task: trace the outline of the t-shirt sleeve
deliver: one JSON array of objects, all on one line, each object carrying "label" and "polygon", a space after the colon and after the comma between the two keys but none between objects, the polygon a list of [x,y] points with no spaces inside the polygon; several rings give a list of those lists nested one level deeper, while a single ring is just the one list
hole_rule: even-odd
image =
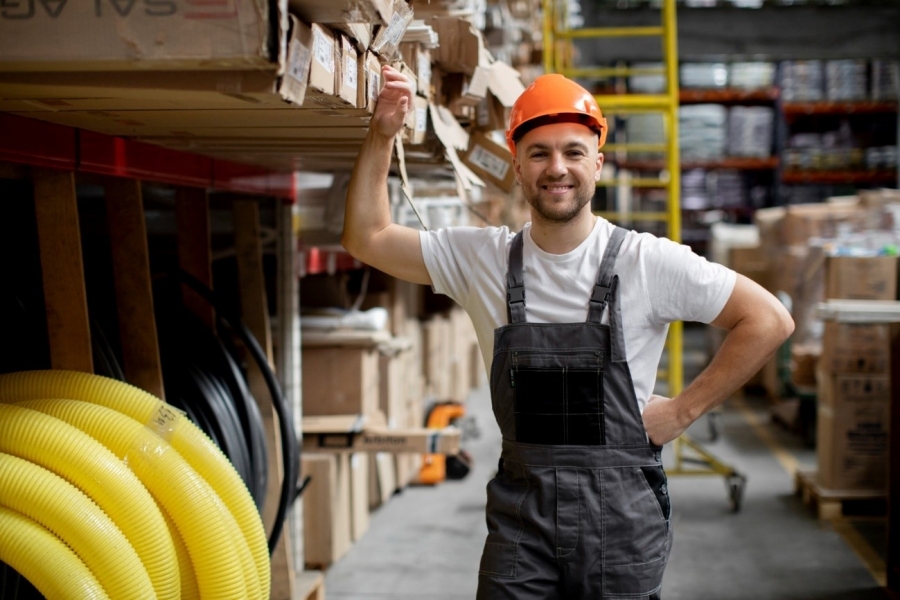
[{"label": "t-shirt sleeve", "polygon": [[678,320],[710,323],[719,315],[732,293],[736,279],[736,272],[722,265],[711,262],[696,254],[686,245],[678,244],[667,239],[659,238],[653,240],[652,249],[647,249],[644,267],[647,271],[647,291],[654,320],[662,324]]},{"label": "t-shirt sleeve", "polygon": [[436,293],[447,295],[461,305],[466,306],[469,294],[472,273],[480,252],[493,239],[498,235],[499,231],[494,228],[465,227],[461,226],[420,232],[420,242],[426,267],[432,280],[433,288]]}]

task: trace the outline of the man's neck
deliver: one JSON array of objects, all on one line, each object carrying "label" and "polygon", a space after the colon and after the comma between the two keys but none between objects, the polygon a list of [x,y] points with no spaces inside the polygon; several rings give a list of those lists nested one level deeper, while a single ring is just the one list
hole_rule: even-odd
[{"label": "man's neck", "polygon": [[531,238],[539,248],[547,253],[559,255],[568,253],[578,247],[590,234],[596,221],[596,217],[590,211],[584,211],[570,221],[563,223],[548,222],[532,214]]}]

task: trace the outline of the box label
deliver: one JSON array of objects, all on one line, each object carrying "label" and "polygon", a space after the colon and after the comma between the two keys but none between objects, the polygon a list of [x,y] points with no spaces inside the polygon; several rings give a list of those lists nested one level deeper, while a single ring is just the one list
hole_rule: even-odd
[{"label": "box label", "polygon": [[468,159],[472,163],[499,180],[505,179],[509,169],[509,164],[507,161],[479,145],[475,145]]},{"label": "box label", "polygon": [[306,83],[309,74],[310,56],[310,49],[296,40],[292,40],[290,44],[289,55],[289,60],[287,72],[290,77],[301,83]]},{"label": "box label", "polygon": [[427,107],[421,108],[416,108],[416,121],[415,130],[418,132],[423,132],[426,130],[427,122]]},{"label": "box label", "polygon": [[374,71],[370,71],[369,82],[369,97],[370,101],[375,102],[377,99],[380,89],[380,83],[381,79],[380,72],[372,70]]},{"label": "box label", "polygon": [[334,56],[334,41],[325,35],[320,29],[316,28],[314,31],[314,36],[313,53],[316,60],[327,72],[334,73],[335,69]]},{"label": "box label", "polygon": [[352,89],[356,90],[358,86],[358,64],[357,59],[353,56],[346,56],[346,66],[344,74],[344,85]]}]

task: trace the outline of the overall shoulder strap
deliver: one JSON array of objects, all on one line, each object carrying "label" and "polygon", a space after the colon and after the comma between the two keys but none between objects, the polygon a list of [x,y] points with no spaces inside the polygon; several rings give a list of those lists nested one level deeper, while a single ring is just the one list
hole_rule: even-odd
[{"label": "overall shoulder strap", "polygon": [[510,247],[507,278],[507,292],[508,324],[526,322],[525,309],[525,292],[523,270],[523,232],[519,231],[515,236]]},{"label": "overall shoulder strap", "polygon": [[625,360],[624,338],[622,328],[621,311],[618,299],[618,276],[614,274],[614,268],[619,251],[628,231],[616,225],[608,243],[598,271],[597,279],[591,295],[587,322],[600,323],[603,311],[608,304],[610,308],[609,320],[612,339],[612,360],[617,362]]}]

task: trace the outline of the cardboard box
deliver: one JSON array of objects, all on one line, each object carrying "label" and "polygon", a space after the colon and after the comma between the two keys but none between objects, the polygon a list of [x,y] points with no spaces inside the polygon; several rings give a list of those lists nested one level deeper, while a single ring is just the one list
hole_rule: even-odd
[{"label": "cardboard box", "polygon": [[822,352],[822,345],[816,342],[811,342],[804,344],[793,344],[791,347],[791,379],[796,385],[808,387],[814,387],[817,385],[816,380],[816,368]]},{"label": "cardboard box", "polygon": [[379,405],[379,352],[373,347],[344,346],[330,347],[308,347],[304,346],[302,350],[302,388],[303,414],[312,416],[319,415],[373,415],[378,413]]},{"label": "cardboard box", "polygon": [[449,373],[447,367],[449,363],[449,321],[441,315],[436,315],[422,322],[423,346],[422,364],[425,383],[425,394],[440,400],[450,399],[450,390]]},{"label": "cardboard box", "polygon": [[890,416],[889,377],[884,375],[869,376],[830,374],[820,371],[818,390],[820,400],[817,417],[817,451],[819,480],[824,487],[837,490],[884,490],[887,479],[887,458]]},{"label": "cardboard box", "polygon": [[336,59],[339,53],[336,44],[334,35],[329,29],[322,25],[315,23],[310,26],[313,38],[312,49],[312,60],[310,69],[309,90],[325,96],[334,96],[336,90],[335,85],[339,63]]},{"label": "cardboard box", "polygon": [[303,444],[304,449],[317,452],[325,451],[344,452],[432,453],[453,455],[459,452],[460,431],[453,426],[442,429],[412,428],[400,429],[374,428],[356,432],[304,433]]},{"label": "cardboard box", "polygon": [[367,453],[369,464],[369,509],[373,510],[386,503],[397,489],[396,468],[395,456],[399,457],[404,455],[395,455],[378,451],[377,453]]},{"label": "cardboard box", "polygon": [[417,93],[427,98],[432,98],[431,81],[432,74],[431,69],[431,53],[429,49],[423,47],[420,42],[401,42],[399,49],[404,64],[409,66],[417,80]]},{"label": "cardboard box", "polygon": [[826,262],[825,299],[832,299],[896,300],[897,294],[897,257],[827,257]]},{"label": "cardboard box", "polygon": [[310,568],[324,568],[335,562],[345,555],[351,546],[350,511],[351,500],[349,459],[348,455],[303,452],[301,458],[301,479],[310,475],[311,479],[303,495],[304,508],[303,513],[304,557],[306,565]]},{"label": "cardboard box", "polygon": [[412,10],[406,0],[394,0],[392,4],[392,15],[386,25],[379,27],[374,39],[371,44],[370,49],[386,59],[392,59],[398,52],[399,46],[408,26],[414,15]]},{"label": "cardboard box", "polygon": [[824,328],[822,356],[820,362],[823,370],[832,373],[887,374],[890,370],[890,324],[843,323],[826,321]]},{"label": "cardboard box", "polygon": [[515,185],[516,181],[511,155],[508,148],[495,142],[482,132],[476,132],[470,137],[469,147],[463,157],[463,162],[479,176],[506,192],[510,192]]},{"label": "cardboard box", "polygon": [[768,251],[761,246],[750,248],[743,248],[733,247],[729,249],[729,266],[735,271],[747,277],[771,292],[774,288],[775,274],[771,267]]},{"label": "cardboard box", "polygon": [[365,92],[366,96],[365,109],[370,113],[374,113],[374,111],[378,96],[381,90],[383,82],[381,73],[382,65],[377,55],[367,50],[365,61]]},{"label": "cardboard box", "polygon": [[413,103],[413,110],[409,112],[412,116],[412,125],[408,133],[408,142],[413,145],[423,144],[427,136],[428,110],[428,100],[420,96],[415,96]]},{"label": "cardboard box", "polygon": [[781,244],[790,246],[797,245],[802,246],[807,244],[810,238],[817,237],[836,237],[838,224],[852,222],[859,217],[859,210],[856,205],[818,203],[814,204],[788,205],[781,227]]},{"label": "cardboard box", "polygon": [[335,24],[348,24],[365,23],[383,25],[389,22],[393,11],[389,0],[289,0],[288,4],[290,11],[310,23]]},{"label": "cardboard box", "polygon": [[339,82],[340,84],[338,96],[342,99],[349,105],[357,107],[359,102],[358,98],[359,92],[359,57],[356,48],[350,39],[344,35],[339,35],[341,43],[341,52]]},{"label": "cardboard box", "polygon": [[290,15],[290,37],[288,44],[285,71],[279,87],[279,92],[287,99],[296,105],[303,105],[310,78],[310,72],[312,64],[313,42],[314,38],[310,26]]},{"label": "cardboard box", "polygon": [[350,483],[350,519],[351,539],[354,543],[361,538],[369,528],[370,521],[369,510],[369,459],[367,453],[354,453],[347,456],[346,464],[350,471],[349,477]]},{"label": "cardboard box", "polygon": [[385,415],[389,428],[403,428],[408,425],[407,418],[405,384],[407,377],[407,367],[409,363],[406,350],[392,354],[382,353],[379,358],[380,374],[380,409]]},{"label": "cardboard box", "polygon": [[168,69],[228,68],[236,70],[270,66],[278,58],[270,54],[270,33],[277,29],[270,21],[269,2],[240,2],[236,0],[224,0],[217,2],[177,2],[173,0],[145,0],[141,2],[119,2],[113,1],[40,3],[29,1],[4,3],[0,15],[0,71],[64,71],[125,70],[137,67],[143,70],[164,67]]},{"label": "cardboard box", "polygon": [[439,36],[439,45],[432,53],[433,62],[438,65],[446,72],[472,74],[481,61],[484,44],[481,32],[465,19],[454,17],[434,17],[428,22]]}]

